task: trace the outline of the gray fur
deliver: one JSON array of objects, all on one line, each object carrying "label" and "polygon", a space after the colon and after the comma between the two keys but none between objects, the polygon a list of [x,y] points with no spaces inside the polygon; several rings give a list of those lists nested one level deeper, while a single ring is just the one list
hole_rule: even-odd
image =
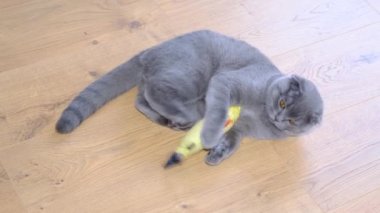
[{"label": "gray fur", "polygon": [[63,112],[59,120],[56,125],[56,130],[61,133],[68,133],[74,130],[85,119],[106,103],[122,93],[134,87],[141,78],[141,72],[135,72],[142,69],[142,67],[138,59],[138,55],[127,62],[115,68],[110,72],[84,89],[69,105]]},{"label": "gray fur", "polygon": [[[216,165],[228,157],[237,149],[242,138],[251,137],[262,139],[276,139],[299,135],[309,131],[313,127],[320,123],[323,112],[323,102],[316,88],[313,83],[301,77],[293,75],[283,75],[260,51],[246,43],[211,31],[198,31],[177,37],[140,53],[90,85],[76,97],[64,111],[56,126],[57,131],[61,133],[68,133],[77,127],[80,123],[108,101],[133,87],[138,85],[138,95],[136,99],[136,108],[154,122],[176,129],[184,130],[189,128],[197,121],[205,117],[205,123],[201,135],[203,145],[210,150],[205,160],[209,165]],[[237,103],[242,106],[241,116],[231,131],[223,135],[222,131],[228,107]],[[282,98],[286,102],[286,106],[283,110],[278,104]]]}]

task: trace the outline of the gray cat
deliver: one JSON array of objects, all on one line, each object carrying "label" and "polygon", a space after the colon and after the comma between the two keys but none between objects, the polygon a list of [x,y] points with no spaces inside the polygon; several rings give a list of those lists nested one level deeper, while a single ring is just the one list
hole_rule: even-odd
[{"label": "gray cat", "polygon": [[[138,93],[135,104],[137,109],[154,122],[179,130],[185,130],[191,128],[199,119],[206,118],[201,135],[203,146],[210,151],[204,160],[210,165],[216,165],[231,155],[238,147],[243,137],[252,137],[260,139],[276,139],[299,135],[309,131],[313,127],[320,123],[323,112],[323,104],[320,94],[312,82],[296,75],[284,75],[260,51],[246,43],[211,31],[197,31],[174,38],[159,45],[143,51],[88,86],[76,97],[64,111],[56,126],[56,130],[61,133],[69,133],[79,126],[81,122],[110,100],[138,85]],[[241,116],[235,125],[228,133],[224,134],[222,130],[226,119],[228,107],[237,104],[242,106]]]}]

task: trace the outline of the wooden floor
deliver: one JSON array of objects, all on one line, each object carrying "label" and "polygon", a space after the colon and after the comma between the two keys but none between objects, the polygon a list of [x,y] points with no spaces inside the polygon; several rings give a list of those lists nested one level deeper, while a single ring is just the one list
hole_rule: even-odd
[{"label": "wooden floor", "polygon": [[[186,212],[380,212],[380,12],[380,0],[295,0],[279,1],[239,0],[235,1],[219,0],[92,0],[0,0],[0,212]],[[297,73],[315,81],[325,101],[326,112],[323,125],[307,136],[283,141],[267,141],[245,140],[237,153],[218,167],[210,167],[203,164],[204,152],[191,158],[180,167],[163,171],[162,165],[183,134],[153,124],[134,109],[135,89],[108,104],[70,135],[60,135],[54,132],[54,125],[59,115],[72,98],[89,83],[139,51],[182,33],[206,28],[243,39],[261,49],[286,73]]]}]

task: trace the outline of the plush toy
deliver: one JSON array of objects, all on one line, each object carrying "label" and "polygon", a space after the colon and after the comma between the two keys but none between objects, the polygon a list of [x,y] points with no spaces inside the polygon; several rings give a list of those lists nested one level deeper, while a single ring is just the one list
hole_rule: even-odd
[{"label": "plush toy", "polygon": [[[203,126],[203,119],[194,125],[187,133],[180,143],[176,150],[171,156],[163,168],[168,168],[178,164],[182,162],[186,158],[202,150],[203,148],[200,135],[201,135],[201,131]],[[223,131],[226,132],[230,130],[238,119],[240,115],[241,107],[239,106],[231,106],[229,108],[227,121],[225,123]]]}]

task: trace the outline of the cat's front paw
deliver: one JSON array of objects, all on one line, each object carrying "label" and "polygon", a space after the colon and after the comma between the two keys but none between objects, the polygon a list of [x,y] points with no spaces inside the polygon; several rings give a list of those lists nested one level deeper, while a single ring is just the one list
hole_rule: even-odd
[{"label": "cat's front paw", "polygon": [[205,156],[205,161],[208,165],[213,166],[219,165],[222,161],[230,156],[230,151],[228,146],[225,146],[227,145],[223,143],[219,143],[215,148],[211,149],[206,157]]},{"label": "cat's front paw", "polygon": [[208,154],[205,158],[205,162],[209,165],[214,166],[218,165],[224,160],[231,156],[233,154],[237,147],[236,143],[234,141],[230,141],[223,137],[217,145],[213,149],[209,150]]},{"label": "cat's front paw", "polygon": [[211,166],[215,166],[220,164],[224,159],[223,156],[223,152],[220,152],[213,149],[211,149],[205,158],[205,163]]}]

